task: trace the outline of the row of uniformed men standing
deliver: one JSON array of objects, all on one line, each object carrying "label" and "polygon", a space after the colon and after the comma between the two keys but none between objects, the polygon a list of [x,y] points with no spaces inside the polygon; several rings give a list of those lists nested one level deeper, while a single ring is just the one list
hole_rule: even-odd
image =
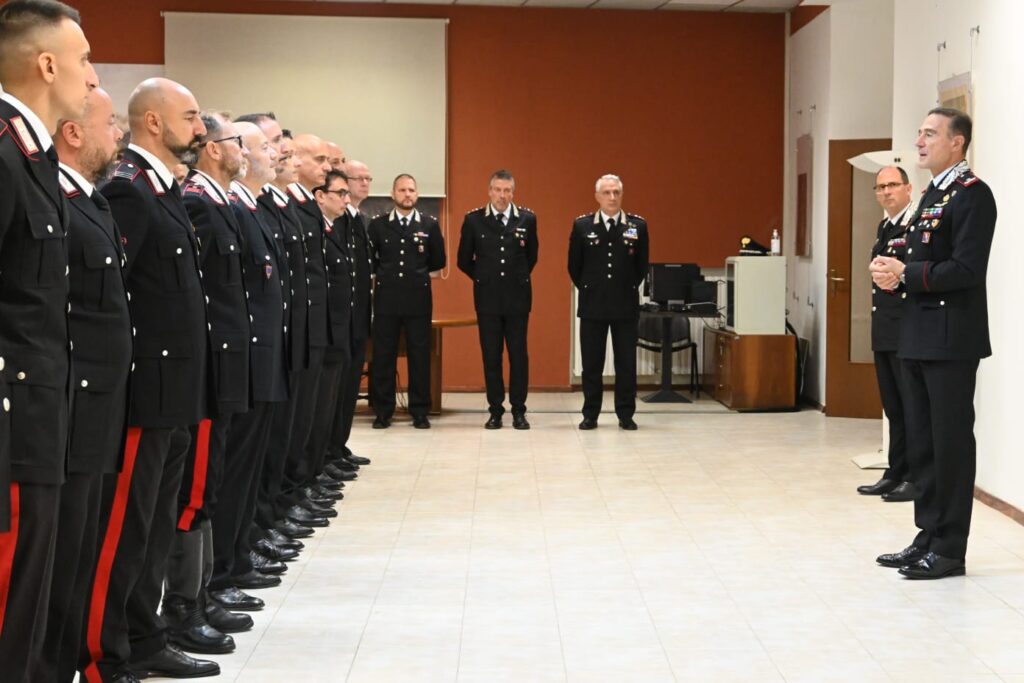
[{"label": "row of uniformed men standing", "polygon": [[[229,632],[247,630],[262,601],[239,590],[274,585],[312,526],[325,526],[342,487],[366,461],[345,447],[359,375],[346,373],[356,336],[366,337],[369,321],[369,254],[358,212],[339,211],[322,186],[327,170],[323,142],[311,135],[288,141],[270,115],[235,124],[201,113],[188,89],[161,78],[143,82],[128,104],[132,139],[108,182],[98,190],[121,139],[109,97],[99,89],[75,10],[50,0],[14,0],[0,9],[0,43],[34,45],[64,61],[59,79],[48,79],[23,55],[0,49],[0,76],[7,90],[0,105],[0,156],[4,175],[0,231],[1,378],[15,386],[2,386],[0,536],[0,656],[6,681],[68,680],[80,669],[87,681],[129,681],[150,675],[185,677],[217,674],[216,663],[192,658],[170,643],[203,653],[233,650]],[[186,160],[194,168],[180,190],[168,169]],[[341,367],[327,384],[317,382],[325,356]],[[313,422],[331,427],[327,437],[309,439]],[[271,424],[278,441],[268,448]]]}]

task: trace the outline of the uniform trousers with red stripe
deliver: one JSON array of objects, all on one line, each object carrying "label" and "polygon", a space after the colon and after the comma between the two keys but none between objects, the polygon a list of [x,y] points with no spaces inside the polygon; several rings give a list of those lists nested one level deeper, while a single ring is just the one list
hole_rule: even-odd
[{"label": "uniform trousers with red stripe", "polygon": [[210,527],[218,506],[218,496],[224,479],[225,457],[233,416],[229,414],[213,420],[206,420],[191,428],[193,438],[185,466],[178,501],[178,514],[177,529],[168,560],[165,579],[165,600],[173,596],[188,601],[197,601],[210,578],[213,564],[213,547]]},{"label": "uniform trousers with red stripe", "polygon": [[10,523],[6,531],[0,532],[0,679],[6,683],[34,683],[43,679],[37,676],[35,670],[42,654],[57,532],[60,486],[12,482],[10,486]]},{"label": "uniform trousers with red stripe", "polygon": [[174,537],[178,514],[178,495],[191,436],[187,426],[169,428],[129,428],[123,470],[116,478],[110,477],[104,484],[103,516],[100,523],[101,544],[87,612],[84,680],[88,683],[110,681],[127,670],[129,661],[147,658],[166,647],[166,625],[157,613],[170,546]]},{"label": "uniform trousers with red stripe", "polygon": [[60,683],[71,683],[79,667],[85,621],[85,613],[99,550],[99,527],[104,479],[115,479],[117,475],[94,472],[74,472],[69,474],[61,492],[54,570],[48,614],[44,654],[35,672],[39,680]]},{"label": "uniform trousers with red stripe", "polygon": [[250,411],[233,416],[226,450],[223,481],[220,492],[216,522],[213,526],[213,573],[208,585],[209,590],[222,590],[233,586],[232,577],[248,573],[253,567],[249,554],[251,547],[250,528],[253,522],[271,425],[276,411],[286,409],[287,402],[262,402],[256,401]]}]

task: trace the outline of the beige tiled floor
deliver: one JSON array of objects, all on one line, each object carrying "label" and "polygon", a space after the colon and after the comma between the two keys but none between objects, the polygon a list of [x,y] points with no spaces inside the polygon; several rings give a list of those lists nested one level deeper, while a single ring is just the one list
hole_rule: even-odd
[{"label": "beige tiled floor", "polygon": [[[977,504],[966,578],[916,584],[874,564],[875,554],[901,549],[912,537],[911,507],[858,496],[853,488],[878,476],[853,467],[849,458],[876,446],[880,428],[878,421],[828,419],[817,413],[730,414],[708,403],[641,416],[637,433],[620,432],[609,414],[596,432],[578,432],[576,421],[580,394],[531,396],[533,431],[484,431],[479,412],[452,412],[436,420],[430,432],[413,431],[403,420],[386,432],[372,431],[362,417],[353,441],[358,451],[374,459],[347,492],[337,521],[311,539],[279,588],[258,593],[269,602],[251,633],[237,635],[238,652],[219,659],[226,679],[243,682],[594,681],[799,682],[928,680],[957,682],[1024,681],[1024,528]],[[448,406],[481,407],[481,396],[447,396]]]}]

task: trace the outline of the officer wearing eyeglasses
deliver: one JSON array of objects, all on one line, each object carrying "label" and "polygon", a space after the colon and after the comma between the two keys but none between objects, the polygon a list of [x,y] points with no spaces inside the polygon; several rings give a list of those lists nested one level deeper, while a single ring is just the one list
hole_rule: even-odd
[{"label": "officer wearing eyeglasses", "polygon": [[[872,291],[872,343],[877,379],[883,408],[889,421],[889,436],[888,467],[877,483],[857,487],[861,495],[878,495],[888,502],[903,502],[913,500],[916,490],[911,482],[906,450],[906,437],[901,376],[901,362],[897,355],[904,298],[903,286],[888,291],[873,284]],[[877,229],[877,238],[872,248],[871,257],[887,256],[905,260],[909,225],[914,212],[911,185],[906,171],[902,167],[891,166],[882,169],[876,174],[875,197],[886,213]]]}]

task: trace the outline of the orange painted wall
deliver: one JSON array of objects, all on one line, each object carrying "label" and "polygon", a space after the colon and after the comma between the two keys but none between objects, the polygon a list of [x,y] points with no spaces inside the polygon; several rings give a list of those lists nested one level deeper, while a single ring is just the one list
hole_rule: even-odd
[{"label": "orange painted wall", "polygon": [[[534,287],[534,310],[530,323],[531,386],[566,387],[569,383],[571,285],[565,268],[568,234],[574,216],[594,210],[593,181],[608,171],[624,177],[626,210],[646,216],[651,227],[652,261],[693,261],[715,268],[738,249],[738,237],[748,233],[767,245],[772,229],[782,227],[785,16],[772,14],[613,11],[236,0],[136,0],[71,2],[80,9],[96,62],[159,64],[163,62],[163,10],[361,16],[449,17],[449,191],[447,205],[452,270],[447,280],[435,283],[435,313],[456,316],[473,313],[470,282],[453,266],[462,214],[486,202],[486,180],[494,169],[506,167],[517,176],[516,201],[537,211],[541,246]],[[476,330],[469,328],[445,332],[445,388],[481,388],[483,380]]]}]

